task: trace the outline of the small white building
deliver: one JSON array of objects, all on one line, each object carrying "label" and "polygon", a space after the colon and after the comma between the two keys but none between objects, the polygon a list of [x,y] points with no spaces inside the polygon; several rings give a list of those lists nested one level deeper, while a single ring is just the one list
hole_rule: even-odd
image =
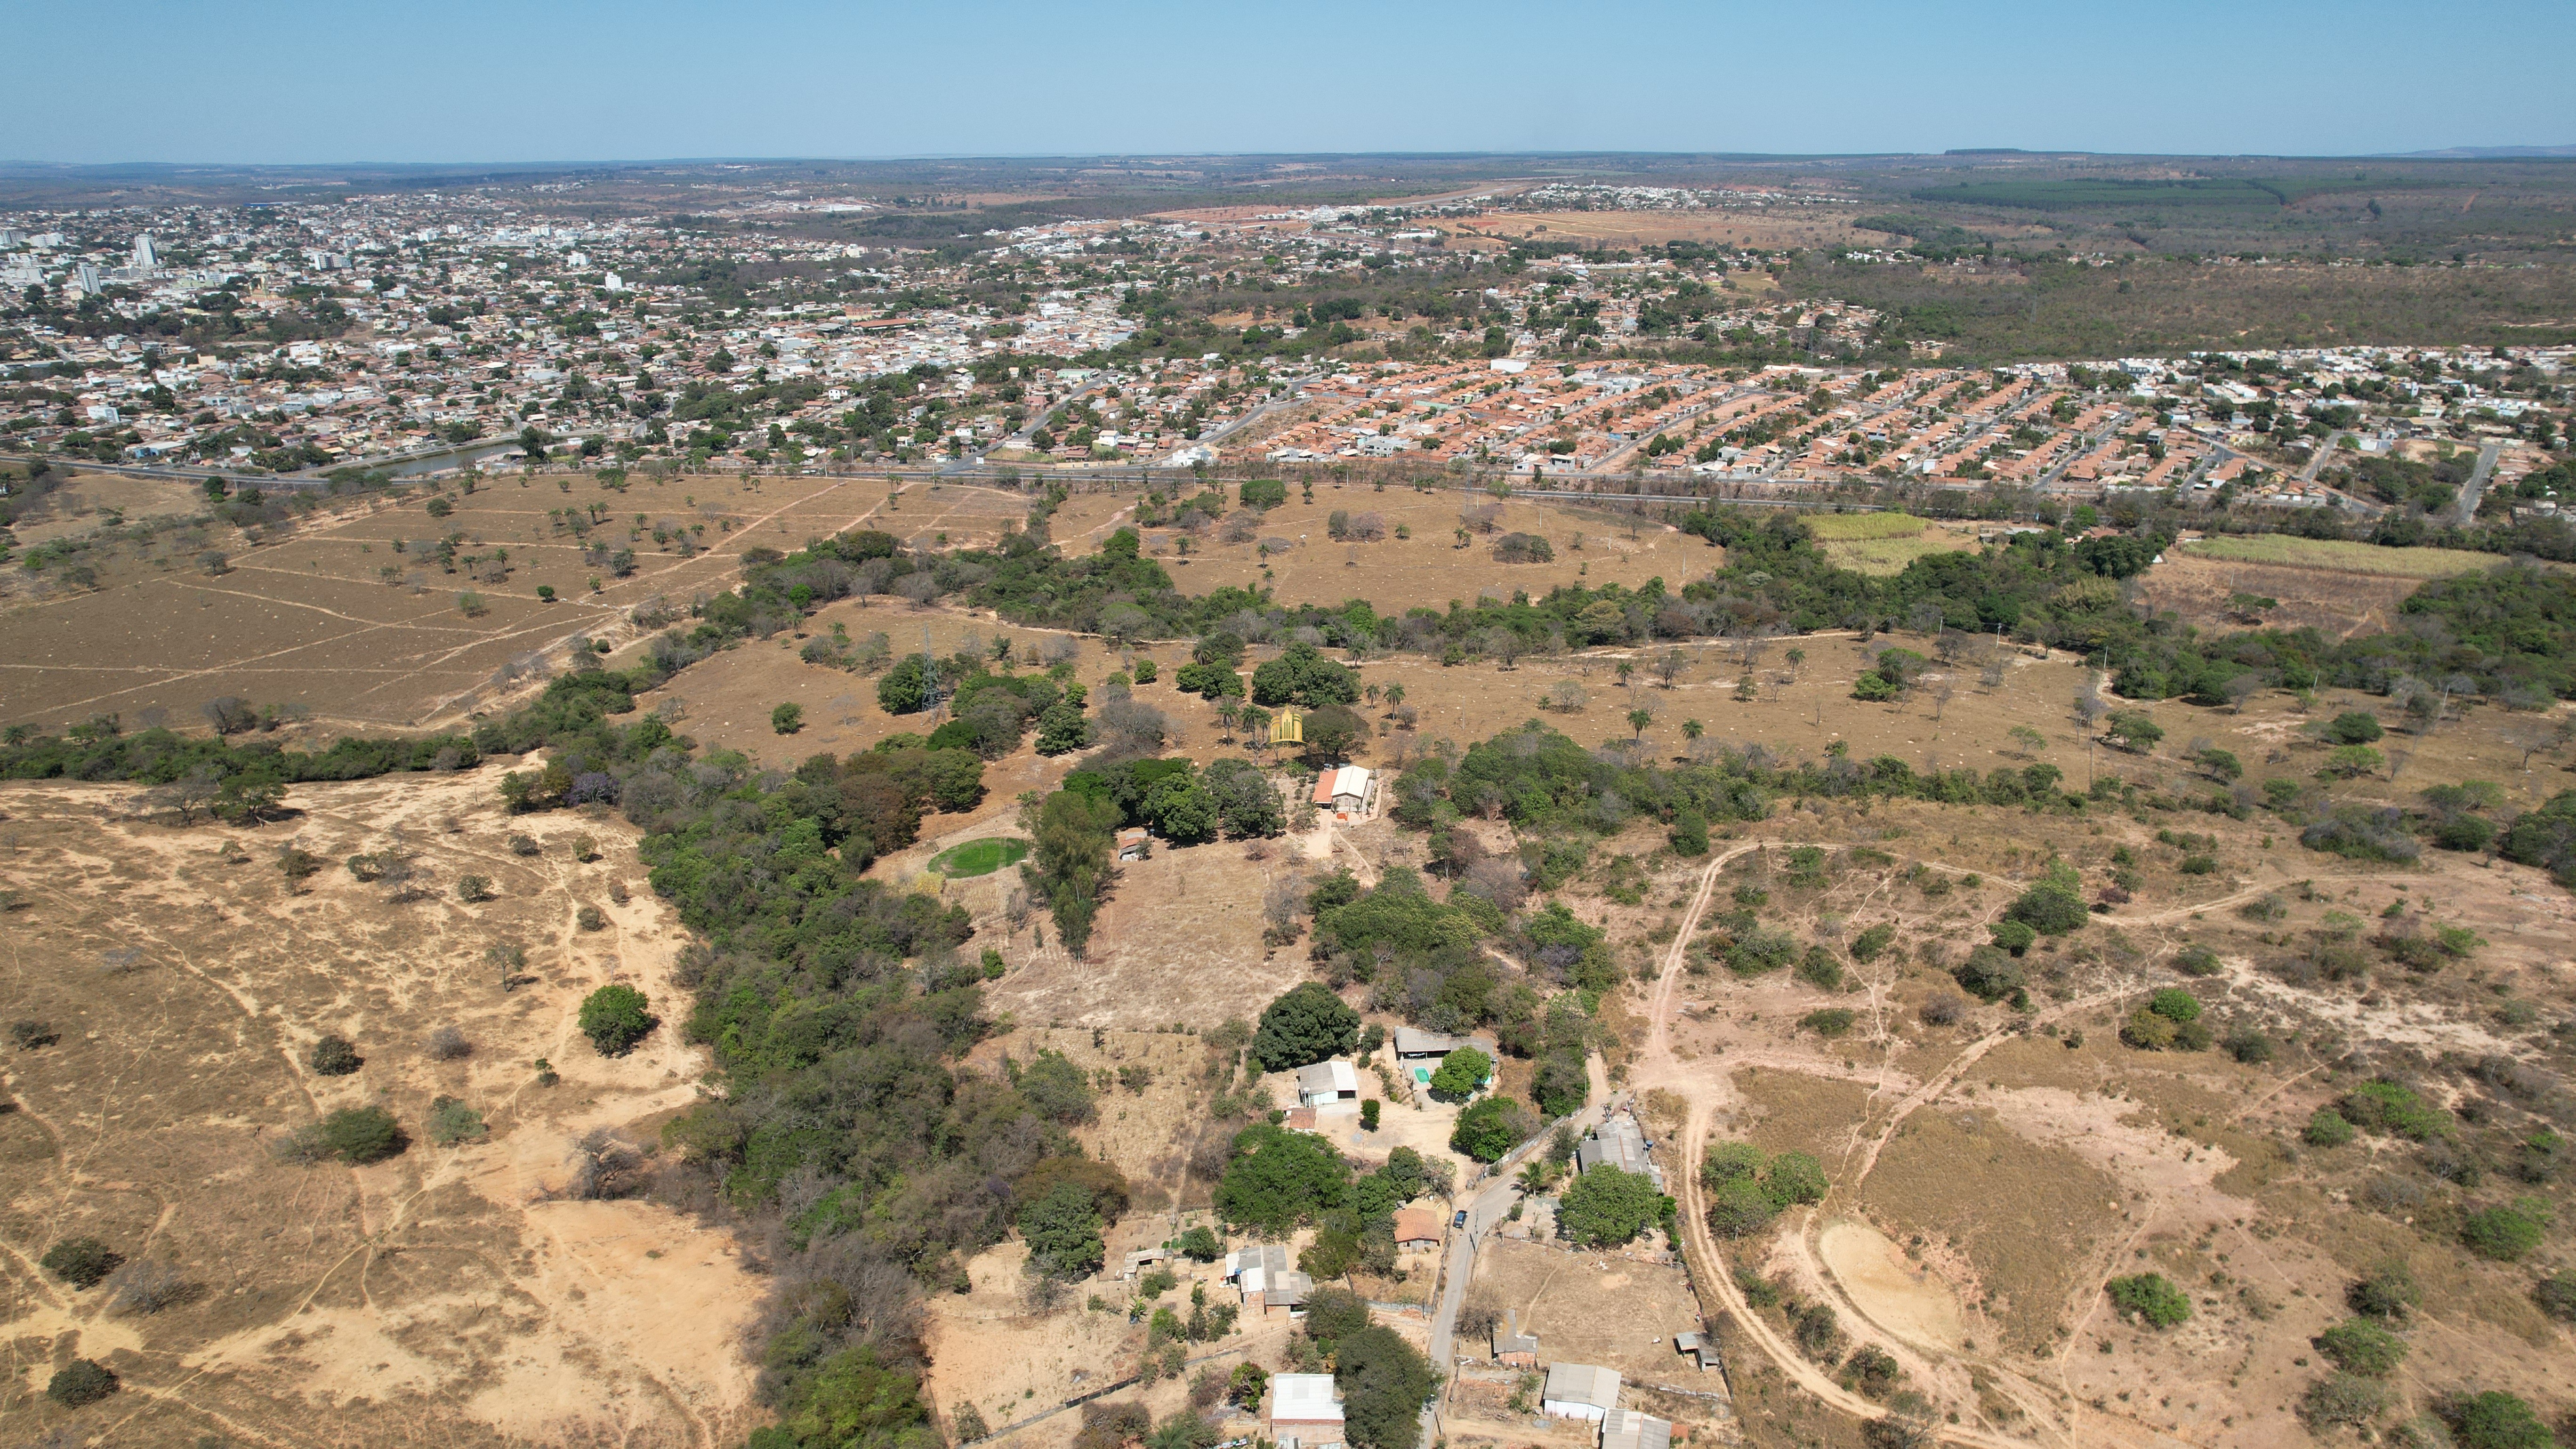
[{"label": "small white building", "polygon": [[1344,1441],[1344,1413],[1332,1374],[1280,1373],[1271,1379],[1270,1437],[1284,1449],[1337,1449]]},{"label": "small white building", "polygon": [[1617,1371],[1595,1366],[1561,1362],[1549,1365],[1542,1394],[1542,1411],[1548,1415],[1601,1422],[1616,1408],[1622,1378]]},{"label": "small white building", "polygon": [[1361,1090],[1354,1066],[1346,1059],[1334,1059],[1298,1068],[1299,1103],[1310,1107],[1358,1099]]}]

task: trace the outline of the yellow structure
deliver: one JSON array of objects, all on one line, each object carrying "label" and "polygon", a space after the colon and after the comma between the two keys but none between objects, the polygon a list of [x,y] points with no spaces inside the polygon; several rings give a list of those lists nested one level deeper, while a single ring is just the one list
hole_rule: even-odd
[{"label": "yellow structure", "polygon": [[1303,722],[1302,713],[1291,707],[1282,707],[1270,725],[1269,738],[1272,744],[1295,743],[1303,744],[1302,726]]}]

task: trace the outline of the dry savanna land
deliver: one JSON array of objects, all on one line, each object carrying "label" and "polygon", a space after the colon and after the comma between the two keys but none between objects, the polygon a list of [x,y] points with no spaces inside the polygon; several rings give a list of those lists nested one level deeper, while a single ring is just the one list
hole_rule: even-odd
[{"label": "dry savanna land", "polygon": [[[2396,1321],[2408,1357],[2374,1392],[2390,1424],[2469,1384],[2564,1412],[2571,1345],[2531,1287],[2568,1263],[2563,1236],[2505,1262],[2471,1246],[2475,1215],[2531,1198],[2566,1220],[2563,1181],[2522,1181],[2523,1145],[2564,1113],[2576,899],[2533,869],[2453,851],[2388,865],[2308,851],[2277,816],[2177,809],[2219,790],[2204,751],[2350,806],[2413,806],[2425,787],[2491,781],[2508,815],[2571,786],[2553,711],[2470,705],[2404,727],[2383,698],[2259,691],[2237,709],[2137,704],[2165,733],[2151,750],[2114,749],[2084,718],[2104,681],[2069,653],[1831,633],[1476,660],[1367,657],[1359,763],[1389,769],[1533,720],[1668,765],[1758,746],[1784,761],[1892,757],[1917,770],[2056,768],[2065,791],[2121,782],[2082,809],[1783,797],[1764,820],[1716,824],[1709,855],[1677,855],[1661,824],[1635,820],[1598,838],[1554,898],[1607,935],[1622,978],[1600,1003],[1596,1071],[1640,1115],[1681,1204],[1682,1242],[1580,1253],[1545,1237],[1555,1184],[1474,1270],[1555,1357],[1618,1366],[1688,1442],[1855,1443],[1859,1419],[1910,1392],[1965,1443],[2274,1445],[2318,1430],[2319,1334],[2346,1319],[2351,1285],[2401,1263],[2422,1299]],[[37,781],[0,789],[0,887],[10,891],[7,1018],[47,1024],[53,1041],[9,1049],[1,1135],[13,1415],[157,1442],[733,1443],[763,1418],[740,1337],[762,1299],[749,1244],[643,1194],[666,1119],[697,1101],[708,1060],[681,1039],[683,933],[644,884],[633,827],[609,810],[505,816],[496,761],[478,770],[293,788],[280,822],[182,827],[132,812],[121,787]],[[1071,955],[1013,866],[965,874],[958,847],[1025,837],[1020,806],[1084,762],[1022,746],[987,765],[981,804],[931,816],[870,875],[961,907],[1001,963],[983,998],[997,1028],[962,1064],[983,1075],[1060,1052],[1097,1088],[1077,1142],[1130,1184],[1106,1262],[1208,1223],[1242,1091],[1291,1107],[1284,1076],[1245,1081],[1217,1036],[1317,970],[1307,946],[1265,934],[1267,902],[1342,867],[1366,887],[1405,867],[1450,895],[1425,836],[1377,815],[1264,840],[1169,846],[1118,866],[1087,953]],[[632,609],[722,587],[746,550],[864,524],[928,545],[994,539],[1026,498],[957,484],[683,478],[614,490],[504,477],[447,497],[462,552],[512,551],[485,618],[464,617],[448,580],[422,594],[369,573],[429,528],[423,499],[315,517],[208,578],[122,539],[95,593],[13,599],[18,618],[113,623],[116,598],[237,581],[298,628],[314,597],[441,608],[434,618],[346,614],[335,648],[453,628],[464,653],[344,708],[272,687],[249,649],[164,678],[113,633],[91,651],[181,723],[212,693],[313,703],[298,740],[497,705],[499,666],[576,631],[610,640],[617,666],[649,647]],[[1384,612],[1581,583],[1694,580],[1723,555],[1663,526],[1515,499],[1460,548],[1461,496],[1322,484],[1237,544],[1143,532],[1185,591],[1267,585],[1285,603],[1366,598]],[[803,645],[835,634],[938,655],[1058,643],[1096,700],[1144,657],[1162,667],[1134,696],[1166,716],[1167,753],[1276,761],[1171,680],[1191,641],[1105,642],[870,594],[695,662],[637,701],[698,742],[782,770],[926,727],[879,706],[875,672],[807,661]],[[1106,1276],[1052,1290],[1016,1238],[962,1260],[963,1288],[924,1299],[925,1393],[946,1423],[965,1405],[1016,1445],[1072,1444],[1087,1396],[1137,1373],[1152,1311],[1235,1296],[1190,1262],[1156,1295]],[[2213,625],[2257,584],[2285,623],[2403,599],[2425,561],[2269,548],[2184,547],[2142,576],[2142,601]],[[639,548],[637,577],[548,606],[532,588],[581,556],[548,510],[590,502],[707,525],[703,552]],[[1698,1154],[1721,1139],[1815,1157],[1828,1189],[1740,1237],[1708,1232]],[[1965,993],[1954,971],[2053,862],[2074,867],[2103,909],[2014,959],[2026,1007]],[[1513,1406],[1524,1385],[1463,1333],[1442,1406],[1454,1444],[1573,1442]],[[1446,1140],[1455,1105],[1416,1106],[1361,1063],[1381,1131],[1340,1110],[1315,1126],[1363,1166],[1408,1146],[1485,1188]],[[154,1314],[119,1309],[116,1285],[75,1292],[35,1264],[71,1235],[168,1269],[182,1294]],[[1292,1359],[1288,1318],[1252,1315],[1189,1352],[1189,1372],[1117,1388],[1159,1417],[1190,1402],[1189,1374]],[[1892,573],[1912,551],[1977,547],[1974,530],[1885,513],[1815,520],[1838,562]],[[271,1146],[334,1110],[378,1105],[402,1125],[405,1150],[369,1165],[295,1164]],[[2444,1130],[2312,1141],[2311,1118],[2382,1075],[2411,1083]],[[575,1003],[605,982],[637,984],[664,1020],[631,1056],[601,1057],[572,1025]],[[1439,1258],[1421,1253],[1358,1285],[1408,1341],[1426,1345]],[[2388,717],[2377,773],[2328,782],[2320,722],[2354,710]],[[128,1391],[72,1420],[40,1398],[48,1373],[77,1356],[110,1363]],[[1733,972],[1728,943],[1750,926],[1814,948],[1835,970]],[[2104,1283],[2149,1271],[2181,1289],[2191,1316],[2164,1329],[2122,1315]],[[1134,494],[1098,490],[1058,508],[1052,534],[1076,550],[1132,518]],[[1936,661],[1899,700],[1855,700],[1854,681],[1893,643]],[[2155,1041],[2134,1014],[2166,988],[2189,992],[2209,1042]],[[1668,1340],[1716,1324],[1728,1372],[1701,1374]],[[11,695],[13,721],[91,714],[87,697]],[[1548,562],[1499,564],[1490,541],[1512,531],[1549,540]],[[1332,543],[1333,511],[1383,513],[1384,540]],[[418,882],[361,881],[342,861],[394,851]],[[364,1063],[342,1076],[312,1065],[322,1035],[345,1036]],[[1354,981],[1344,995],[1392,1028],[1401,998]],[[1500,818],[1461,824],[1495,853],[1527,844]],[[290,842],[322,863],[299,888],[274,863]],[[1530,1063],[1510,1060],[1501,1090],[1527,1097]],[[10,688],[71,689],[53,666]]]}]

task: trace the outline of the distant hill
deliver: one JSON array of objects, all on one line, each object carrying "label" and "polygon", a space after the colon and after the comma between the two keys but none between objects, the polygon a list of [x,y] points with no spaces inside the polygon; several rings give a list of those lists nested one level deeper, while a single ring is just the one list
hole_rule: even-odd
[{"label": "distant hill", "polygon": [[2388,153],[2403,159],[2536,159],[2576,157],[2576,145],[2547,146],[2457,147],[2401,153]]}]

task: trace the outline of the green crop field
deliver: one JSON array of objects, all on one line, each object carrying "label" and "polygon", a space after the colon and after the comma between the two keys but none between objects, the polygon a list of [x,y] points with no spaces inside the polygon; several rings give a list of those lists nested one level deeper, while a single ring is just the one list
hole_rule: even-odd
[{"label": "green crop field", "polygon": [[1805,521],[1818,541],[1849,541],[1913,537],[1922,533],[1927,525],[1923,519],[1901,513],[1882,512],[1874,513],[1807,514]]},{"label": "green crop field", "polygon": [[983,876],[1025,859],[1030,851],[1029,843],[1021,839],[992,837],[966,842],[942,852],[933,858],[929,866],[931,870],[953,879]]},{"label": "green crop field", "polygon": [[2491,568],[2505,561],[2496,554],[2427,547],[2403,548],[2348,541],[2310,539],[2273,534],[2212,537],[2183,545],[2183,551],[2197,557],[2225,561],[2306,567],[2407,578],[2431,579]]}]

